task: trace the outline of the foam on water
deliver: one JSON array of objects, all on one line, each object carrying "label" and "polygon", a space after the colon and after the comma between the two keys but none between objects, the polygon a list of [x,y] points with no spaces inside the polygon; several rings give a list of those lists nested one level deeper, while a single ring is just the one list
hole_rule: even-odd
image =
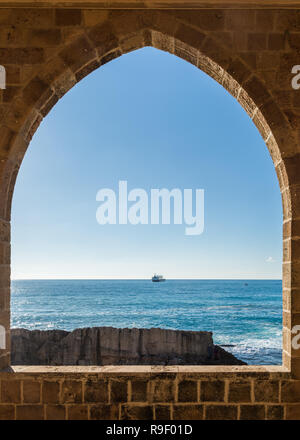
[{"label": "foam on water", "polygon": [[225,348],[249,364],[281,364],[282,336],[282,304],[281,281],[239,280],[168,280],[163,283],[153,283],[147,280],[20,280],[12,282],[12,327],[21,327],[29,329],[60,329],[71,330],[81,327],[103,326],[148,328],[155,327],[184,330],[205,331],[212,331],[217,344],[230,344],[234,346]]}]

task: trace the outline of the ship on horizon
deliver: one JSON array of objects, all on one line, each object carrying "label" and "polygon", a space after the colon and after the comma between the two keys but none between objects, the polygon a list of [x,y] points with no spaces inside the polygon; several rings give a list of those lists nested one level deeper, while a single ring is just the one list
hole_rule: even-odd
[{"label": "ship on horizon", "polygon": [[166,281],[164,277],[162,275],[154,274],[152,278],[152,282],[161,282]]}]

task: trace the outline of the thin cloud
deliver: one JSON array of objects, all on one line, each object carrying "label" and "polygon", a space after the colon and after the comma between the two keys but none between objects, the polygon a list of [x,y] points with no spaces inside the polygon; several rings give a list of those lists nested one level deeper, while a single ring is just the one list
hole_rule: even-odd
[{"label": "thin cloud", "polygon": [[265,261],[268,263],[273,263],[277,261],[271,256],[270,256],[268,257],[267,257]]}]

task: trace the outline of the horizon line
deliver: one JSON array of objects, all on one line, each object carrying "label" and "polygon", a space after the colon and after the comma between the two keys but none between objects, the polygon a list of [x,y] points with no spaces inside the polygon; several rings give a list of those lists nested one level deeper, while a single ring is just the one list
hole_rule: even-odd
[{"label": "horizon line", "polygon": [[[151,276],[150,278],[11,278],[11,281],[35,281],[33,280],[48,281],[52,280],[59,281],[59,280],[66,281],[77,281],[75,280],[82,281],[86,280],[103,281],[139,281],[137,280],[146,281],[151,280]],[[200,280],[207,281],[231,281],[237,280],[245,281],[243,280],[250,281],[272,281],[270,280],[278,281],[282,281],[282,278],[166,278],[166,281],[170,280],[187,280],[187,281],[191,280],[202,281]]]}]

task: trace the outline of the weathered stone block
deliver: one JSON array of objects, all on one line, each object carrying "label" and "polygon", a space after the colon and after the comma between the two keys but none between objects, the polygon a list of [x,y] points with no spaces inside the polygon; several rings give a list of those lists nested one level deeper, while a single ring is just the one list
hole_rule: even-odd
[{"label": "weathered stone block", "polygon": [[205,419],[208,420],[237,420],[237,414],[238,414],[237,410],[237,406],[229,405],[207,405],[206,408],[206,414]]},{"label": "weathered stone block", "polygon": [[178,402],[197,402],[198,398],[197,393],[198,395],[197,388],[197,381],[193,380],[185,380],[178,383]]},{"label": "weathered stone block", "polygon": [[153,407],[149,405],[142,405],[126,404],[121,406],[121,419],[124,420],[153,420],[154,416],[153,411]]},{"label": "weathered stone block", "polygon": [[274,402],[274,403],[279,401],[279,382],[277,381],[273,381],[257,380],[255,381],[254,382],[254,391],[255,401],[260,402]]},{"label": "weathered stone block", "polygon": [[241,405],[240,419],[243,420],[264,420],[265,418],[265,409],[264,405]]},{"label": "weathered stone block", "polygon": [[175,386],[174,381],[170,380],[155,380],[150,383],[150,402],[173,402],[175,397]]},{"label": "weathered stone block", "polygon": [[55,24],[59,26],[71,26],[80,25],[82,20],[82,11],[79,9],[56,9],[55,12]]},{"label": "weathered stone block", "polygon": [[36,381],[29,380],[25,380],[23,383],[23,402],[26,403],[40,403],[41,399],[41,386],[40,382]]},{"label": "weathered stone block", "polygon": [[48,381],[44,380],[42,386],[42,402],[45,403],[60,403],[60,383],[58,382],[52,381]]},{"label": "weathered stone block", "polygon": [[119,418],[119,405],[109,404],[99,404],[97,405],[91,405],[90,410],[90,419],[93,420],[118,420]]},{"label": "weathered stone block", "polygon": [[78,405],[68,405],[68,410],[67,408],[68,413],[67,418],[69,420],[88,420],[88,406],[86,405],[80,405],[76,404]]},{"label": "weathered stone block", "polygon": [[171,416],[171,409],[170,405],[155,405],[155,419],[158,420],[170,420]]},{"label": "weathered stone block", "polygon": [[148,398],[147,394],[148,386],[148,381],[146,380],[132,380],[131,383],[131,401],[136,402],[146,402]]},{"label": "weathered stone block", "polygon": [[220,402],[224,401],[225,388],[225,384],[224,381],[218,380],[213,380],[211,381],[201,381],[200,387],[200,391],[201,395],[200,400],[204,402]]},{"label": "weathered stone block", "polygon": [[66,409],[64,405],[57,405],[49,404],[51,405],[46,405],[46,420],[65,420],[66,416]]},{"label": "weathered stone block", "polygon": [[110,401],[113,403],[123,402],[127,402],[128,398],[127,397],[127,393],[128,385],[126,380],[120,381],[122,380],[111,380],[110,383]]},{"label": "weathered stone block", "polygon": [[251,402],[251,383],[249,382],[230,382],[229,387],[229,392],[228,401],[231,402]]},{"label": "weathered stone block", "polygon": [[15,418],[15,406],[11,404],[11,405],[0,404],[0,420],[14,420]]},{"label": "weathered stone block", "polygon": [[280,405],[268,405],[267,408],[267,412],[266,416],[267,420],[282,420],[284,417],[284,407]]},{"label": "weathered stone block", "polygon": [[84,401],[88,403],[108,403],[108,382],[103,380],[89,380],[85,383],[84,388]]},{"label": "weathered stone block", "polygon": [[2,380],[1,383],[1,403],[20,403],[21,401],[21,384],[20,380]]},{"label": "weathered stone block", "polygon": [[44,409],[43,405],[19,405],[21,406],[16,406],[16,420],[43,420],[44,418]]},{"label": "weathered stone block", "polygon": [[62,403],[82,403],[82,381],[67,380],[62,383],[62,397],[61,399]]},{"label": "weathered stone block", "polygon": [[175,404],[173,407],[173,419],[176,420],[202,420],[203,418],[203,405],[191,404]]}]

